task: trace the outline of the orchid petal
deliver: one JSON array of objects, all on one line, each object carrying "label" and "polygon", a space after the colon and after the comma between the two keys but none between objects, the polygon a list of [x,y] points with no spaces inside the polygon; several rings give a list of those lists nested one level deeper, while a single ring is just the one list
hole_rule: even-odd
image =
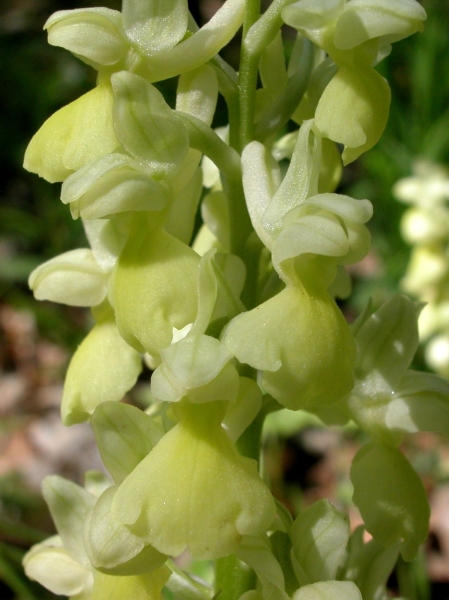
[{"label": "orchid petal", "polygon": [[63,424],[70,425],[87,420],[99,404],[106,401],[118,401],[122,399],[126,392],[133,387],[142,368],[141,356],[124,341],[119,334],[114,320],[108,319],[97,324],[91,331],[78,348],[71,360],[65,381],[61,409]]},{"label": "orchid petal", "polygon": [[255,461],[241,457],[220,425],[224,413],[220,403],[209,403],[198,406],[187,403],[182,406],[181,422],[167,433],[161,441],[121,485],[116,493],[113,508],[118,519],[162,553],[177,556],[187,547],[192,555],[198,559],[215,558],[228,555],[236,551],[244,535],[256,536],[266,531],[273,519],[276,511],[271,494],[258,475]]},{"label": "orchid petal", "polygon": [[156,424],[152,418],[141,410],[135,407],[126,404],[110,402],[105,402],[98,406],[92,417],[91,424],[103,462],[116,483],[121,483],[148,454],[163,436],[164,432],[160,426]]},{"label": "orchid petal", "polygon": [[95,568],[112,575],[137,575],[153,571],[166,562],[167,557],[150,546],[145,546],[142,539],[132,534],[125,526],[115,519],[111,511],[111,507],[117,487],[113,486],[104,491],[98,500],[86,523],[84,540],[86,551],[90,561]]},{"label": "orchid petal", "polygon": [[115,64],[125,57],[129,47],[129,43],[124,34],[122,26],[122,16],[120,12],[105,7],[92,8],[58,11],[51,16],[44,25],[44,29],[48,29],[48,43],[54,46],[58,46],[68,50],[85,62],[97,69]]},{"label": "orchid petal", "polygon": [[187,30],[188,8],[186,0],[165,0],[161,2],[154,0],[123,0],[122,10],[124,27],[128,38],[138,49],[143,54],[150,57],[171,49],[183,38]]},{"label": "orchid petal", "polygon": [[85,552],[83,541],[83,532],[84,522],[95,504],[95,497],[80,486],[62,477],[55,475],[45,477],[42,486],[43,495],[62,541],[64,547],[73,559],[86,567],[90,565]]},{"label": "orchid petal", "polygon": [[63,547],[49,547],[43,544],[40,544],[33,547],[25,556],[23,560],[24,569],[27,576],[32,580],[36,581],[55,594],[67,596],[71,597],[91,589],[93,584],[93,577],[92,570],[73,559],[69,553]]},{"label": "orchid petal", "polygon": [[317,290],[310,294],[300,287],[287,286],[283,291],[251,311],[238,315],[227,326],[222,337],[223,342],[240,362],[264,371],[262,380],[263,388],[284,406],[294,410],[315,404],[330,405],[335,403],[352,389],[353,383],[352,367],[355,357],[353,342],[345,321],[330,296]]},{"label": "orchid petal", "polygon": [[187,133],[183,126],[175,116],[162,95],[156,88],[141,77],[126,71],[121,71],[113,75],[111,79],[114,95],[114,124],[117,135],[125,149],[133,156],[143,160],[157,179],[161,179],[169,175],[175,174],[187,154],[188,148],[188,138]]},{"label": "orchid petal", "polygon": [[151,81],[157,81],[167,79],[186,72],[192,71],[205,64],[217,54],[233,37],[244,21],[245,0],[227,0],[209,21],[198,31],[169,50],[154,57],[150,57],[145,67],[145,76]]},{"label": "orchid petal", "polygon": [[120,145],[113,128],[112,115],[113,96],[110,86],[105,84],[100,84],[95,88],[53,114],[41,127],[31,140],[25,153],[24,162],[24,169],[36,173],[50,182],[64,181],[71,173],[79,169],[87,163],[117,149]]},{"label": "orchid petal", "polygon": [[95,259],[93,252],[89,249],[77,249],[62,254],[42,264],[33,271],[29,278],[29,284],[37,300],[49,300],[75,306],[95,306],[101,303],[106,294],[109,273],[103,270]]},{"label": "orchid petal", "polygon": [[423,29],[423,22],[426,18],[426,13],[423,7],[414,0],[352,0],[344,5],[344,10],[336,24],[334,42],[338,49],[351,49],[373,38],[385,38],[388,43],[400,40],[413,34]]}]

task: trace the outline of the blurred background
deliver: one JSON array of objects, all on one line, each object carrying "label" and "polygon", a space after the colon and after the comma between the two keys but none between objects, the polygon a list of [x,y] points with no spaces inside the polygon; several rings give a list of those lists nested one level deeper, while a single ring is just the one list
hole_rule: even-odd
[{"label": "blurred background", "polygon": [[[59,473],[81,483],[84,471],[102,467],[88,425],[65,428],[60,424],[59,407],[64,375],[70,357],[90,327],[90,316],[86,310],[34,301],[26,282],[31,269],[60,253],[86,245],[81,223],[72,220],[66,207],[59,200],[60,188],[22,170],[24,149],[32,136],[49,115],[95,86],[95,72],[65,51],[48,45],[42,27],[48,17],[57,10],[96,6],[99,2],[86,0],[0,0],[0,489],[0,598],[25,600],[54,597],[22,576],[21,559],[28,548],[53,533],[51,521],[40,495],[40,482],[45,475]],[[340,192],[359,198],[369,198],[374,204],[375,214],[369,225],[373,238],[372,253],[352,269],[353,295],[341,306],[351,322],[361,311],[370,297],[375,307],[401,289],[412,249],[400,235],[400,221],[407,206],[393,197],[392,188],[397,181],[412,174],[418,160],[449,167],[449,0],[422,0],[429,16],[424,32],[394,45],[393,54],[379,65],[379,70],[390,82],[393,97],[388,126],[378,146],[345,169]],[[358,515],[350,508],[351,488],[348,476],[350,462],[362,440],[355,429],[327,430],[301,414],[283,413],[266,424],[265,466],[276,496],[294,512],[323,496],[351,511],[352,523],[358,525]],[[431,536],[422,554],[413,565],[399,563],[390,581],[392,595],[402,595],[412,600],[449,599],[449,445],[437,436],[421,433],[403,447],[423,480],[432,506]],[[218,0],[201,0],[188,3],[199,24],[205,23],[222,3]],[[149,372],[143,374],[129,401],[143,403],[148,388]],[[236,68],[238,58],[238,40],[225,50],[224,57]],[[420,349],[413,368],[427,370],[424,351]],[[120,10],[118,0],[103,0],[102,5]],[[217,115],[216,126],[226,123],[224,108]],[[439,238],[442,254],[447,262],[446,238]],[[174,81],[162,84],[167,94],[174,93]],[[438,284],[447,286],[449,274],[443,271]]]}]

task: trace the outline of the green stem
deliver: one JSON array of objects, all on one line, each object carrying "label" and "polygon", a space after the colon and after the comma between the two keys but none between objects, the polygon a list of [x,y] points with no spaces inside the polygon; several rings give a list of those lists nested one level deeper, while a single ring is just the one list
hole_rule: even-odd
[{"label": "green stem", "polygon": [[246,51],[252,55],[256,56],[260,56],[264,50],[274,39],[277,33],[283,24],[281,13],[282,9],[295,0],[274,0],[263,15],[260,18],[250,29],[244,39],[244,46]]},{"label": "green stem", "polygon": [[263,15],[259,19],[260,7],[260,0],[247,0],[247,12],[244,24],[239,77],[240,99],[240,115],[239,144],[237,149],[241,152],[248,143],[255,139],[254,128],[255,101],[257,84],[258,68],[261,55],[265,48],[272,42],[283,23],[281,15],[282,9],[294,0],[274,0]]},{"label": "green stem", "polygon": [[262,430],[266,414],[262,408],[258,415],[240,437],[236,444],[239,451],[242,455],[255,460],[259,463],[260,457],[260,446]]},{"label": "green stem", "polygon": [[238,145],[239,117],[239,100],[238,75],[231,66],[218,55],[210,61],[216,72],[220,92],[223,96],[226,102],[228,110],[229,134],[230,135],[229,144],[232,148],[237,149]]},{"label": "green stem", "polygon": [[416,558],[411,562],[405,562],[400,556],[396,566],[396,573],[398,581],[400,595],[411,600],[429,600],[430,596],[430,588],[422,549]]},{"label": "green stem", "polygon": [[252,231],[252,226],[247,209],[243,190],[240,157],[236,150],[228,145],[206,124],[194,116],[178,111],[174,111],[188,131],[190,146],[198,150],[210,158],[222,173],[224,190],[229,200],[229,205],[231,228],[231,252],[240,256],[244,261],[245,244]]},{"label": "green stem", "polygon": [[245,246],[243,259],[245,263],[247,271],[244,287],[241,295],[241,299],[247,310],[250,310],[256,306],[259,294],[259,277],[261,253],[264,247],[258,236],[254,233],[249,237]]},{"label": "green stem", "polygon": [[229,179],[233,181],[241,181],[241,173],[240,156],[234,149],[229,146],[207,125],[195,116],[179,111],[173,111],[182,122],[188,133],[190,146],[204,154],[210,158],[221,172]]},{"label": "green stem", "polygon": [[245,259],[246,257],[246,243],[253,230],[247,208],[241,179],[239,180],[224,177],[222,180],[223,184],[223,188],[229,201],[229,213],[231,226],[230,231],[230,247],[231,253],[235,254],[241,257],[247,267]]},{"label": "green stem", "polygon": [[313,64],[313,45],[309,40],[305,40],[301,59],[299,63],[298,68],[289,80],[284,90],[278,95],[273,103],[262,115],[255,128],[255,139],[262,142],[275,133],[286,124],[296,109],[303,96],[306,91]]},{"label": "green stem", "polygon": [[[230,144],[240,153],[247,144],[253,140],[254,124],[255,98],[258,72],[259,56],[253,55],[245,49],[244,40],[251,26],[258,20],[260,13],[260,0],[246,0],[246,10],[243,28],[243,40],[241,53],[238,84],[239,88],[238,115],[230,113]],[[254,571],[236,557],[232,555],[217,560],[215,564],[215,591],[221,600],[237,600],[247,591],[256,588],[256,577]],[[222,181],[229,201],[231,232],[231,251],[240,255],[248,263],[246,243],[252,231],[252,227],[249,217],[244,196],[242,182],[234,179],[227,178]],[[258,424],[247,428],[252,431],[244,437],[243,454],[259,458],[261,429]],[[253,265],[246,264],[248,272]]]},{"label": "green stem", "polygon": [[240,102],[239,149],[240,153],[247,144],[253,140],[255,101],[260,54],[253,53],[245,43],[245,39],[250,29],[258,19],[260,14],[260,0],[246,0],[246,10],[245,19],[243,27],[243,37],[241,51],[239,78]]}]

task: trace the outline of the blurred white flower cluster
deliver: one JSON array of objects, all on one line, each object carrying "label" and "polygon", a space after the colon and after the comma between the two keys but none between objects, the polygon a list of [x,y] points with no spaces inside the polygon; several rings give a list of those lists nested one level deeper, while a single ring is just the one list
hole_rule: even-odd
[{"label": "blurred white flower cluster", "polygon": [[449,171],[442,166],[421,160],[414,164],[413,175],[397,182],[393,189],[393,193],[397,199],[412,206],[403,215],[401,223],[401,232],[405,241],[413,246],[406,274],[402,281],[402,287],[404,291],[415,296],[426,303],[419,318],[419,330],[421,340],[426,343],[425,358],[429,366],[440,374],[449,377]]}]

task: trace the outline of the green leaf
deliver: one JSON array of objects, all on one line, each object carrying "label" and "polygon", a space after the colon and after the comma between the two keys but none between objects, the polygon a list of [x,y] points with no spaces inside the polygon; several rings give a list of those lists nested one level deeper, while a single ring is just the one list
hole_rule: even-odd
[{"label": "green leaf", "polygon": [[130,215],[121,215],[111,219],[96,219],[83,221],[83,224],[86,236],[95,258],[100,266],[106,271],[111,270],[114,266],[121,251],[127,239],[126,227],[123,227],[123,223]]},{"label": "green leaf", "polygon": [[288,595],[290,595],[299,588],[299,583],[295,574],[291,556],[291,542],[287,533],[279,531],[277,531],[270,536],[270,542],[273,553],[281,566],[285,581],[285,588]]},{"label": "green leaf", "polygon": [[387,597],[386,585],[389,577],[397,561],[399,553],[399,544],[395,544],[386,548],[373,539],[366,543],[363,542],[364,528],[360,526],[353,532],[348,545],[348,557],[343,571],[338,579],[347,579],[353,581],[357,585],[361,592],[363,600],[380,600]]},{"label": "green leaf", "polygon": [[371,442],[360,450],[354,458],[350,474],[354,489],[353,501],[359,509],[367,530],[381,545],[388,546],[401,542],[400,548],[402,557],[408,561],[415,557],[421,544],[425,541],[428,533],[429,507],[425,491],[420,479],[409,463],[400,451],[380,443]]},{"label": "green leaf", "polygon": [[259,66],[263,87],[269,91],[272,98],[276,97],[284,89],[287,84],[288,80],[287,72],[285,64],[284,47],[281,33],[279,31],[275,38],[266,48],[261,58]]},{"label": "green leaf", "polygon": [[203,121],[210,126],[214,116],[218,95],[218,81],[214,70],[210,65],[206,64],[196,70],[183,74],[179,77],[176,101],[176,110],[191,114]]},{"label": "green leaf", "polygon": [[411,371],[407,371],[401,380],[399,387],[395,392],[394,397],[390,399],[385,417],[386,426],[393,430],[414,433],[420,431],[428,431],[445,435],[449,435],[449,384],[448,380],[433,374]]},{"label": "green leaf", "polygon": [[[174,561],[169,559],[167,566],[171,569],[172,572],[165,588],[171,592],[173,598],[177,600],[212,600],[215,596],[214,591],[214,587],[199,577],[198,573],[191,575],[184,570],[178,567]],[[208,565],[212,569],[211,563],[206,563],[205,569],[207,574]]]},{"label": "green leaf", "polygon": [[[180,191],[176,196],[173,201],[170,208],[170,213],[166,222],[165,227],[167,232],[186,244],[190,244],[195,226],[195,220],[199,203],[203,189],[202,184],[202,169],[198,167],[189,181]],[[198,151],[189,150],[189,155]]]},{"label": "green leaf", "polygon": [[288,596],[285,590],[285,586],[284,575],[281,567],[271,550],[268,541],[261,537],[257,538],[251,538],[243,538],[242,543],[237,553],[238,558],[239,558],[253,568],[262,586],[262,593],[264,600],[269,600],[273,598],[277,600],[288,600]]},{"label": "green leaf", "polygon": [[402,295],[396,295],[385,303],[359,326],[355,337],[358,349],[357,368],[358,376],[362,379],[372,371],[377,373],[382,377],[392,390],[396,389],[405,371],[410,364],[417,349],[419,340],[417,323],[417,319],[420,308],[408,298]]},{"label": "green leaf", "polygon": [[235,442],[256,417],[259,412],[262,405],[262,393],[256,382],[252,379],[245,377],[239,377],[239,388],[237,396],[234,402],[230,402],[223,421],[223,426],[231,439]]},{"label": "green leaf", "polygon": [[324,499],[314,503],[312,506],[301,512],[294,522],[290,530],[290,537],[292,541],[292,551],[293,565],[298,581],[302,585],[335,579],[338,566],[346,547],[349,537],[349,521],[347,515],[330,504],[328,500]]}]

